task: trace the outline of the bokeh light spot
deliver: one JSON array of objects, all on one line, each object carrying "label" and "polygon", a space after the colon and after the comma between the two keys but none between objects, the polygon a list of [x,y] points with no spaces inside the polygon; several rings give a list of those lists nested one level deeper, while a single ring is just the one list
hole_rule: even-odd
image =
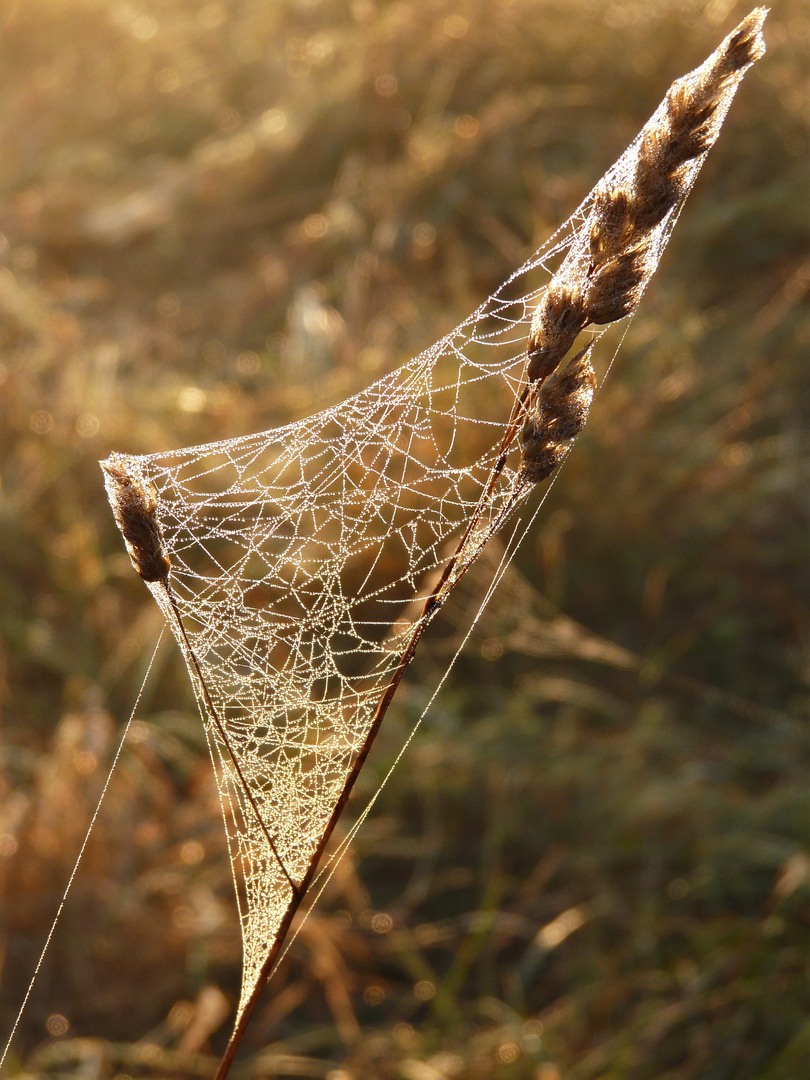
[{"label": "bokeh light spot", "polygon": [[73,764],[76,771],[82,775],[90,775],[98,769],[99,762],[97,756],[89,750],[83,750],[76,753],[73,759]]},{"label": "bokeh light spot", "polygon": [[498,1061],[505,1064],[510,1064],[517,1060],[520,1054],[520,1049],[516,1043],[512,1042],[508,1042],[501,1045],[496,1052],[496,1056]]},{"label": "bokeh light spot", "polygon": [[454,129],[457,135],[462,138],[469,139],[475,137],[480,129],[480,125],[478,119],[471,115],[465,114],[457,118],[454,124]]},{"label": "bokeh light spot", "polygon": [[18,849],[18,841],[14,836],[8,833],[4,833],[0,835],[0,856],[5,857],[10,857],[14,855]]},{"label": "bokeh light spot", "polygon": [[249,376],[255,375],[259,372],[261,365],[261,360],[259,355],[253,351],[245,351],[238,356],[236,363],[237,370],[243,375]]},{"label": "bokeh light spot", "polygon": [[199,387],[187,386],[180,389],[178,396],[178,405],[181,410],[188,413],[199,413],[204,410],[206,403],[206,395]]},{"label": "bokeh light spot", "polygon": [[670,898],[674,900],[680,900],[685,898],[688,894],[690,890],[688,882],[682,878],[675,878],[667,885],[667,892]]},{"label": "bokeh light spot", "polygon": [[69,1028],[69,1023],[66,1017],[61,1014],[51,1014],[46,1021],[46,1027],[49,1034],[56,1037],[62,1036],[66,1034]]},{"label": "bokeh light spot", "polygon": [[169,94],[174,93],[180,88],[181,80],[179,73],[175,69],[169,68],[159,71],[155,78],[155,83],[156,87],[160,92]]},{"label": "bokeh light spot", "polygon": [[156,303],[156,307],[158,314],[164,317],[171,317],[175,316],[179,313],[181,306],[179,298],[175,293],[164,293],[158,299]]},{"label": "bokeh light spot", "polygon": [[418,1040],[418,1036],[415,1030],[411,1024],[404,1022],[398,1022],[393,1029],[393,1034],[394,1038],[399,1045],[404,1048],[408,1048],[413,1047]]},{"label": "bokeh light spot", "polygon": [[537,1074],[537,1080],[562,1080],[560,1071],[556,1065],[550,1062],[545,1062],[539,1068]]},{"label": "bokeh light spot", "polygon": [[381,96],[392,96],[397,93],[398,83],[396,77],[389,73],[377,77],[375,81],[375,90]]},{"label": "bokeh light spot", "polygon": [[305,219],[302,225],[302,230],[305,236],[310,239],[320,239],[324,237],[328,229],[328,221],[324,215],[316,213],[309,216]]},{"label": "bokeh light spot", "polygon": [[154,37],[158,31],[158,26],[157,21],[152,17],[145,14],[134,19],[131,25],[131,33],[137,40],[146,41]]},{"label": "bokeh light spot", "polygon": [[262,134],[267,135],[273,135],[278,134],[284,130],[288,125],[288,118],[284,109],[276,107],[265,111],[261,116],[258,123],[259,128]]},{"label": "bokeh light spot", "polygon": [[51,414],[44,410],[38,410],[32,414],[30,421],[30,426],[35,434],[42,435],[49,433],[53,428],[54,424],[54,420]]},{"label": "bokeh light spot", "polygon": [[378,985],[373,985],[366,988],[363,995],[365,1003],[371,1006],[377,1006],[381,1004],[385,1001],[386,995],[384,989]]},{"label": "bokeh light spot", "polygon": [[86,438],[94,437],[98,432],[100,425],[98,417],[91,413],[84,413],[76,420],[76,429],[79,435]]},{"label": "bokeh light spot", "polygon": [[199,841],[195,840],[191,840],[183,843],[180,850],[180,861],[186,865],[195,865],[200,863],[204,859],[205,851],[203,844]]},{"label": "bokeh light spot", "polygon": [[443,31],[446,36],[453,39],[460,39],[467,35],[469,27],[469,23],[467,19],[459,14],[449,16],[444,20],[443,27]]},{"label": "bokeh light spot", "polygon": [[224,133],[236,132],[243,122],[242,114],[236,109],[232,107],[224,107],[217,112],[215,120],[218,128]]}]

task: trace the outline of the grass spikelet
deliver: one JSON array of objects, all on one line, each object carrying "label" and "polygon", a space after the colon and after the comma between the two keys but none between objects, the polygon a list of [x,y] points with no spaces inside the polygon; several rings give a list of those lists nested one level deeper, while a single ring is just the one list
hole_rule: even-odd
[{"label": "grass spikelet", "polygon": [[574,439],[586,423],[596,386],[596,377],[589,358],[590,343],[549,383],[543,386],[524,425],[522,433],[523,452],[522,475],[528,482],[537,483],[546,478],[562,461],[572,446]]},{"label": "grass spikelet", "polygon": [[553,372],[570,349],[579,334],[586,324],[587,319],[583,295],[579,283],[553,279],[535,313],[528,340],[528,376],[531,381],[542,380]]},{"label": "grass spikelet", "polygon": [[[597,188],[581,242],[575,244],[550,283],[534,315],[527,342],[528,418],[523,430],[523,477],[534,482],[547,477],[565,455],[556,449],[564,441],[549,418],[549,397],[541,395],[541,384],[557,369],[584,328],[609,324],[634,313],[659,260],[666,220],[681,204],[697,172],[697,161],[715,142],[727,108],[745,69],[766,51],[760,30],[768,10],[759,8],[752,12],[699,68],[675,82],[638,140],[635,163],[624,179],[613,174]],[[574,407],[564,395],[571,418]]]},{"label": "grass spikelet", "polygon": [[160,525],[156,518],[157,498],[154,486],[127,472],[124,459],[119,455],[113,454],[100,464],[105,476],[105,486],[115,520],[123,536],[133,567],[145,582],[167,581],[171,563],[166,553]]}]

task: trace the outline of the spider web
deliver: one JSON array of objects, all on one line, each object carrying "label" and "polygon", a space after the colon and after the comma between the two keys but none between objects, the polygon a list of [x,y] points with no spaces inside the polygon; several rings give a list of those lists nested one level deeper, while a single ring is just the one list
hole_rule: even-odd
[{"label": "spider web", "polygon": [[[244,954],[239,1019],[303,879],[313,863],[356,758],[366,744],[379,702],[413,639],[436,613],[425,601],[455,550],[456,556],[438,599],[443,600],[489,539],[533,489],[520,475],[520,447],[515,439],[493,483],[505,430],[525,379],[527,333],[535,308],[556,269],[584,259],[596,187],[561,229],[463,323],[434,346],[360,393],[307,419],[274,430],[167,453],[141,456],[111,455],[123,471],[157,491],[156,515],[171,564],[170,595],[160,582],[149,584],[186,657],[215,767],[239,908]],[[658,227],[654,240],[656,263],[706,154],[693,160],[680,201]],[[642,132],[600,183],[626,182],[634,173]]]}]

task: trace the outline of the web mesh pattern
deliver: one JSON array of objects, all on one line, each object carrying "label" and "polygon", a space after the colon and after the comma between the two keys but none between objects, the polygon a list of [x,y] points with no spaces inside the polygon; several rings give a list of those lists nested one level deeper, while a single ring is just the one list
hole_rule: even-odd
[{"label": "web mesh pattern", "polygon": [[[266,432],[164,454],[113,457],[121,468],[157,493],[156,515],[171,564],[170,593],[159,581],[149,584],[187,659],[216,772],[239,906],[244,950],[241,1015],[295,896],[295,886],[306,877],[356,758],[367,741],[379,703],[414,635],[436,612],[423,604],[454,551],[457,556],[439,598],[443,597],[532,488],[520,475],[520,443],[514,439],[498,472],[504,434],[525,381],[527,332],[542,292],[560,266],[586,264],[589,223],[594,211],[596,187],[558,233],[461,325],[431,348],[361,393],[311,418]],[[655,231],[650,256],[656,264],[706,154],[690,163],[679,200]],[[631,182],[643,133],[660,119],[662,107],[598,186]],[[718,111],[718,129],[734,91]]]},{"label": "web mesh pattern", "polygon": [[[525,367],[521,347],[533,306],[531,299],[494,302],[452,336],[351,400],[305,421],[271,432],[170,455],[128,461],[158,489],[158,513],[172,565],[171,584],[189,641],[230,742],[290,878],[302,880],[354,760],[365,741],[379,701],[419,620],[422,599],[480,501]],[[291,888],[267,842],[214,724],[192,669],[218,780],[240,906],[245,952],[243,997],[249,992],[291,899]],[[519,448],[512,455],[456,567],[459,574],[529,488],[518,480]],[[151,589],[172,623],[164,591],[154,584]]]}]

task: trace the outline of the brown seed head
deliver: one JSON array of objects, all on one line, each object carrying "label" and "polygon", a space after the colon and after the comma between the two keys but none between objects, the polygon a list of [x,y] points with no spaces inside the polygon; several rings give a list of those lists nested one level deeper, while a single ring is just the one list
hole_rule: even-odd
[{"label": "brown seed head", "polygon": [[555,441],[564,441],[574,437],[582,430],[588,417],[596,386],[596,377],[589,358],[590,343],[571,361],[543,395],[542,407],[548,418],[547,425],[549,436]]},{"label": "brown seed head", "polygon": [[520,470],[521,478],[533,484],[539,483],[544,480],[561,464],[571,447],[572,441],[560,443],[545,443],[529,450],[525,447]]},{"label": "brown seed head", "polygon": [[100,463],[105,477],[105,485],[116,523],[121,531],[133,566],[145,582],[166,581],[170,570],[170,561],[165,551],[161,528],[155,516],[157,497],[154,485],[126,471],[126,459],[112,454],[107,460]]},{"label": "brown seed head", "polygon": [[717,67],[718,78],[728,77],[762,57],[766,51],[762,33],[762,27],[769,9],[761,7],[752,11],[725,40],[721,47],[721,52]]},{"label": "brown seed head", "polygon": [[760,8],[752,12],[720,46],[713,62],[674,83],[666,97],[664,114],[642,139],[633,186],[635,193],[635,211],[633,215],[638,228],[644,230],[654,228],[680,199],[685,181],[685,165],[710,148],[719,130],[716,114],[726,97],[730,82],[738,77],[739,72],[764,54],[765,48],[761,33],[762,25],[768,10]]},{"label": "brown seed head", "polygon": [[704,76],[696,78],[687,77],[676,81],[668,92],[665,101],[666,115],[661,125],[663,135],[662,146],[667,158],[664,166],[670,169],[693,157],[711,144],[714,136],[713,117],[722,98],[722,87],[717,80]]},{"label": "brown seed head", "polygon": [[656,231],[670,212],[679,206],[696,171],[695,159],[711,148],[742,70],[765,53],[761,32],[767,10],[761,7],[752,12],[701,67],[673,84],[655,118],[646,126],[639,142],[632,179],[603,182],[592,203],[585,238],[578,240],[553,278],[534,315],[527,342],[529,383],[543,383],[522,431],[523,454],[522,475],[535,481],[546,477],[566,454],[571,438],[580,431],[588,415],[595,382],[585,351],[547,388],[544,382],[557,370],[580,333],[587,325],[604,325],[633,313],[660,254]]},{"label": "brown seed head", "polygon": [[547,427],[550,438],[556,441],[564,441],[573,438],[582,430],[588,417],[596,385],[596,377],[589,358],[590,343],[568,364],[563,372],[559,374],[554,383],[543,395],[542,407],[548,418]]},{"label": "brown seed head", "polygon": [[578,284],[572,284],[554,277],[536,311],[530,329],[527,346],[529,361],[527,371],[528,379],[532,382],[548,377],[556,368],[571,347],[586,321],[582,292]]},{"label": "brown seed head", "polygon": [[592,394],[596,387],[596,377],[590,359],[590,353],[594,342],[589,342],[566,366],[558,375],[553,385],[546,390],[545,395],[547,402],[552,403],[563,401],[569,395],[587,390]]},{"label": "brown seed head", "polygon": [[633,217],[633,193],[623,186],[610,187],[597,192],[589,238],[589,247],[592,266],[597,266],[622,250],[632,236],[636,226]]},{"label": "brown seed head", "polygon": [[652,271],[649,259],[649,245],[646,241],[619,254],[598,268],[591,278],[586,296],[586,310],[589,322],[600,325],[615,321],[632,312],[638,303],[643,287]]},{"label": "brown seed head", "polygon": [[662,222],[668,213],[681,199],[686,181],[686,168],[684,164],[674,165],[666,137],[668,133],[666,129],[653,128],[642,138],[633,184],[634,197],[633,204],[633,221],[638,234],[650,231]]},{"label": "brown seed head", "polygon": [[574,437],[583,429],[588,416],[596,384],[596,378],[588,355],[591,347],[589,343],[555,379],[552,384],[541,388],[536,405],[527,418],[522,431],[523,456],[521,473],[524,478],[534,483],[546,478],[568,453]]}]

